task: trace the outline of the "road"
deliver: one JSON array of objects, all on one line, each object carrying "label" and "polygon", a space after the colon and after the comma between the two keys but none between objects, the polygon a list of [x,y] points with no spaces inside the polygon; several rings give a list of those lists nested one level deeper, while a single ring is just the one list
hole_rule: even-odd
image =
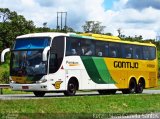
[{"label": "road", "polygon": [[[7,100],[22,99],[37,99],[52,98],[71,98],[69,97],[64,96],[64,94],[62,93],[45,93],[47,94],[43,97],[35,97],[34,94],[8,94],[0,95],[0,100]],[[99,95],[98,92],[94,91],[96,92],[79,92],[75,95],[78,96],[94,96]],[[160,94],[160,90],[145,90],[144,89],[143,94]],[[116,94],[121,94],[120,90],[119,92],[118,90]]]}]

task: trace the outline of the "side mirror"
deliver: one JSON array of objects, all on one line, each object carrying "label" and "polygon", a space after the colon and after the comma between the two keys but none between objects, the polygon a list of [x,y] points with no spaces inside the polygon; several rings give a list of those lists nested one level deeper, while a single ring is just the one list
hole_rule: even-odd
[{"label": "side mirror", "polygon": [[5,54],[8,52],[10,52],[10,48],[6,48],[8,49],[4,49],[1,54],[1,62],[5,62]]},{"label": "side mirror", "polygon": [[42,61],[47,61],[47,54],[50,49],[49,45],[48,47],[46,47],[43,51],[42,57]]}]

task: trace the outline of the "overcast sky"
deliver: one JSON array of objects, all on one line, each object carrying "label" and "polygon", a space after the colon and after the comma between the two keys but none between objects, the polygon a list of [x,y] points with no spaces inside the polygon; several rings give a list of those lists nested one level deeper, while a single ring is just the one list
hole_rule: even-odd
[{"label": "overcast sky", "polygon": [[122,29],[122,33],[128,36],[142,35],[144,39],[154,38],[158,35],[160,35],[160,0],[0,0],[0,8],[9,8],[11,11],[15,11],[19,14],[23,15],[27,20],[33,20],[35,25],[40,27],[41,25],[42,27],[44,22],[47,22],[48,27],[52,28],[56,28],[56,12],[59,11],[66,11],[68,14],[68,26],[72,27],[73,28],[77,31],[82,31],[82,27],[81,27],[87,20],[101,21],[104,26],[106,26],[105,31],[106,32],[110,32],[114,34],[115,35],[117,35],[117,29],[121,28]]}]

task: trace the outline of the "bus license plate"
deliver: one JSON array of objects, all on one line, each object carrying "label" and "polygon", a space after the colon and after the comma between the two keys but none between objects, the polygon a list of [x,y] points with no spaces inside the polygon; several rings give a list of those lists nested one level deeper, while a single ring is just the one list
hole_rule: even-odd
[{"label": "bus license plate", "polygon": [[29,89],[29,86],[22,86],[22,89]]}]

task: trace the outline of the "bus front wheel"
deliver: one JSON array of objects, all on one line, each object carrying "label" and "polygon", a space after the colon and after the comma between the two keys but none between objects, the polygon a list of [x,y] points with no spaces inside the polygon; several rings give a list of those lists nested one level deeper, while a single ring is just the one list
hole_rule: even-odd
[{"label": "bus front wheel", "polygon": [[36,97],[43,97],[45,94],[45,92],[41,91],[35,91],[33,92]]},{"label": "bus front wheel", "polygon": [[75,80],[71,80],[68,82],[67,91],[64,92],[64,95],[67,96],[74,96],[76,93],[76,91],[78,87],[77,88],[78,85],[76,81]]}]

